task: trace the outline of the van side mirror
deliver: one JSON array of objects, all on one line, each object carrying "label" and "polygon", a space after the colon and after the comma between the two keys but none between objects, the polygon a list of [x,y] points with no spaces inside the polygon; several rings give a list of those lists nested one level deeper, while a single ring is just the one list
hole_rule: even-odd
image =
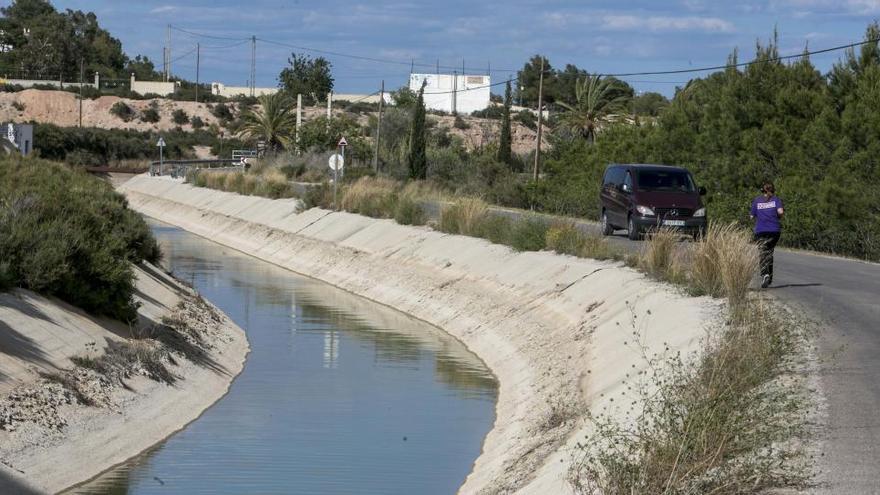
[{"label": "van side mirror", "polygon": [[707,194],[707,190],[704,186],[700,186],[698,191],[700,196],[704,196]]},{"label": "van side mirror", "polygon": [[625,183],[623,183],[619,185],[619,190],[622,192],[630,192],[630,187]]}]

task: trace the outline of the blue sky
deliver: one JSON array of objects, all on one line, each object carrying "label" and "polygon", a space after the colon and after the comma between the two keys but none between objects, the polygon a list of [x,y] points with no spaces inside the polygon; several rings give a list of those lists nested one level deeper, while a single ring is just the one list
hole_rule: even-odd
[{"label": "blue sky", "polygon": [[[800,53],[806,45],[818,49],[860,40],[868,23],[880,16],[880,0],[764,0],[720,1],[699,0],[639,1],[526,1],[482,2],[455,0],[432,2],[365,2],[341,0],[306,1],[252,0],[243,2],[226,0],[167,1],[54,0],[55,7],[96,11],[103,26],[121,39],[128,55],[146,54],[160,66],[167,25],[225,38],[256,37],[288,44],[402,62],[394,65],[325,55],[333,64],[337,92],[373,92],[383,78],[392,89],[407,82],[410,62],[461,67],[485,69],[491,65],[493,82],[509,77],[502,69],[518,69],[534,53],[546,54],[555,68],[571,63],[592,72],[613,73],[687,68],[721,64],[735,47],[739,47],[741,61],[753,55],[756,41],[769,39],[775,26],[779,30],[780,51],[784,54]],[[185,56],[199,40],[205,47],[202,53],[202,81],[220,81],[230,85],[245,85],[250,71],[250,44],[228,47],[233,41],[193,37],[181,32],[172,32],[172,57],[184,57],[173,65],[174,72],[189,79],[195,79],[195,53]],[[257,86],[276,86],[278,73],[285,64],[290,48],[257,42]],[[636,76],[629,80],[638,91],[657,91],[670,95],[688,76]],[[840,56],[839,52],[814,57],[814,64],[826,71]]]}]

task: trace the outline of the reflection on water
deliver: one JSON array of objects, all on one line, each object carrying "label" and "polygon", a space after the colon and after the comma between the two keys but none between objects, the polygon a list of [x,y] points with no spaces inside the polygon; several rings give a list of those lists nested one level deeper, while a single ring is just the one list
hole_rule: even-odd
[{"label": "reflection on water", "polygon": [[497,384],[484,365],[458,342],[437,329],[385,307],[246,256],[163,224],[151,223],[166,255],[166,263],[178,277],[188,281],[247,331],[252,350],[244,370],[225,397],[191,425],[149,451],[69,493],[86,494],[252,493],[353,494],[378,493],[453,493],[464,480],[493,421]]}]

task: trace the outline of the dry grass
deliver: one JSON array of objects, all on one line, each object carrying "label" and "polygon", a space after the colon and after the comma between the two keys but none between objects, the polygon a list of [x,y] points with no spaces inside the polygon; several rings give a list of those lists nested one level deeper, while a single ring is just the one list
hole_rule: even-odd
[{"label": "dry grass", "polygon": [[372,217],[383,218],[389,218],[393,216],[394,208],[397,198],[399,183],[390,179],[366,176],[361,178],[356,182],[342,188],[340,195],[340,206],[343,210]]},{"label": "dry grass", "polygon": [[726,298],[733,307],[744,302],[748,295],[749,286],[758,266],[758,251],[751,241],[752,237],[751,232],[734,224],[711,224],[702,238],[686,247],[680,246],[679,235],[669,229],[661,229],[646,239],[636,265],[642,271],[655,278],[685,286],[693,293]]},{"label": "dry grass", "polygon": [[675,282],[681,280],[682,274],[682,264],[677,255],[677,248],[680,243],[680,234],[673,230],[666,228],[662,228],[648,235],[639,254],[638,267],[649,275],[659,279]]},{"label": "dry grass", "polygon": [[136,375],[142,375],[164,383],[173,384],[177,378],[167,367],[171,357],[165,346],[152,339],[121,341],[123,342],[110,341],[104,354],[97,358],[73,358],[74,363],[82,367],[96,371],[111,381],[122,385],[124,380]]},{"label": "dry grass", "polygon": [[481,223],[487,218],[488,212],[488,204],[483,200],[472,198],[460,198],[450,205],[443,207],[439,224],[439,229],[444,232],[472,236],[478,236]]},{"label": "dry grass", "polygon": [[274,199],[294,197],[294,192],[286,176],[276,168],[264,168],[260,174],[256,174],[251,171],[246,172],[240,171],[201,171],[188,174],[187,180],[198,187],[205,187],[245,195],[255,195]]},{"label": "dry grass", "polygon": [[754,300],[742,305],[733,315],[730,327],[707,338],[703,351],[686,359],[679,355],[647,356],[650,371],[631,385],[636,397],[623,398],[625,402],[645,404],[640,411],[630,410],[634,416],[621,423],[608,413],[592,416],[596,430],[580,447],[585,456],[571,469],[569,478],[578,493],[615,495],[648,494],[724,494],[763,493],[782,488],[802,489],[809,478],[809,461],[793,440],[805,434],[807,398],[790,380],[798,372],[797,353],[803,334],[794,323],[765,301]]},{"label": "dry grass", "polygon": [[751,240],[752,236],[750,232],[734,224],[711,224],[702,239],[694,244],[689,254],[688,264],[690,267],[689,284],[699,292],[717,297],[726,297],[732,306],[736,306],[745,301],[752,278],[758,267],[758,252]]}]

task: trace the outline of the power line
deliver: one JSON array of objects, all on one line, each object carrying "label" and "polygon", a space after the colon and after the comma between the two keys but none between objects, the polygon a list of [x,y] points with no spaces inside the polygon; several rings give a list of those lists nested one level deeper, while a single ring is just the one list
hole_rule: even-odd
[{"label": "power line", "polygon": [[604,77],[623,77],[678,74],[692,73],[744,67],[762,63],[770,63],[788,60],[852,48],[868,44],[880,42],[880,38],[876,38],[837,46],[824,49],[811,51],[807,50],[799,54],[773,57],[765,60],[756,60],[745,62],[690,69],[623,73],[617,73],[597,74]]},{"label": "power line", "polygon": [[249,41],[252,39],[250,37],[242,38],[236,38],[219,36],[196,32],[187,30],[174,25],[170,25],[171,29],[193,36],[211,39],[231,41]]}]

